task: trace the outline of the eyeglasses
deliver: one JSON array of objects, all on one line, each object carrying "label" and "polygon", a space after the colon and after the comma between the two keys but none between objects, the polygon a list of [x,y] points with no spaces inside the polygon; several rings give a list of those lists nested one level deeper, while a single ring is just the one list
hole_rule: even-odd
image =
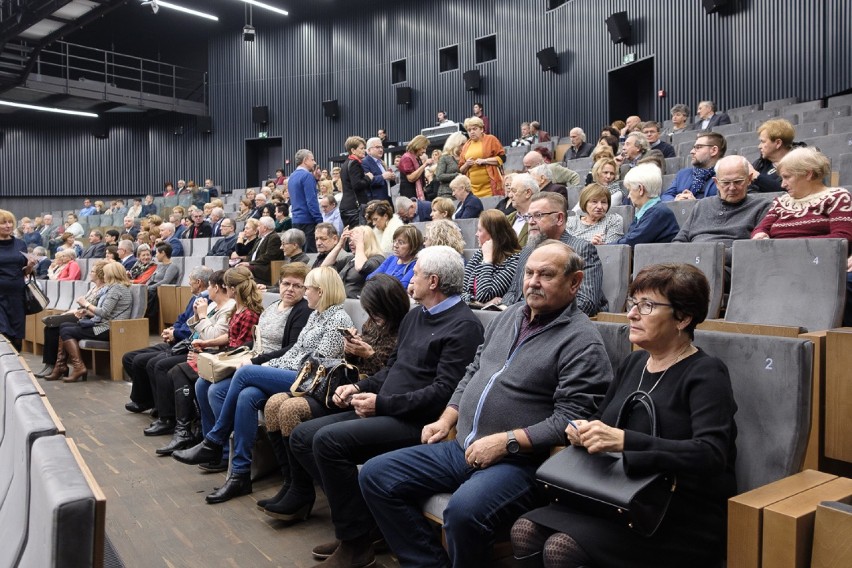
[{"label": "eyeglasses", "polygon": [[398,240],[393,241],[393,244],[399,246],[403,246],[408,245],[408,241],[400,239],[396,239]]},{"label": "eyeglasses", "polygon": [[636,307],[640,315],[650,315],[654,309],[659,306],[665,306],[672,307],[671,304],[656,302],[649,300],[637,300],[634,298],[628,297],[626,301],[627,312],[631,311],[635,307]]},{"label": "eyeglasses", "polygon": [[557,211],[553,211],[549,212],[545,212],[530,214],[522,214],[517,216],[527,222],[533,219],[537,222],[540,222],[542,219],[544,217],[551,214],[555,214],[560,213]]},{"label": "eyeglasses", "polygon": [[291,289],[295,291],[303,290],[306,287],[302,285],[297,283],[283,283],[283,281],[280,285],[280,289],[284,290],[288,290]]},{"label": "eyeglasses", "polygon": [[723,188],[735,186],[740,186],[748,180],[740,178],[742,179],[726,180],[716,180],[716,185]]},{"label": "eyeglasses", "polygon": [[694,150],[699,150],[703,147],[713,147],[717,145],[713,144],[694,144],[692,148]]}]

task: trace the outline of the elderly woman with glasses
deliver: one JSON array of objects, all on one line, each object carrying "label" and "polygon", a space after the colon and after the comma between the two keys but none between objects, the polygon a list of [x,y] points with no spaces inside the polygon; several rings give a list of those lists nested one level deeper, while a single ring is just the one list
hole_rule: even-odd
[{"label": "elderly woman with glasses", "polygon": [[410,225],[405,225],[394,231],[393,252],[368,278],[372,278],[375,274],[385,273],[397,278],[406,289],[412,277],[417,255],[423,245],[423,237],[417,228]]},{"label": "elderly woman with glasses", "polygon": [[660,201],[660,193],[662,186],[662,175],[660,169],[652,164],[640,164],[629,171],[624,179],[624,186],[628,191],[628,195],[636,210],[634,218],[625,235],[614,243],[634,245],[648,243],[668,243],[672,241],[679,231],[679,226],[674,214],[665,204]]},{"label": "elderly woman with glasses", "polygon": [[[663,264],[644,267],[633,281],[627,302],[631,342],[643,350],[632,352],[619,369],[596,413],[587,420],[575,420],[565,431],[569,443],[590,453],[621,452],[626,474],[664,472],[677,475],[677,486],[661,524],[651,537],[645,537],[620,523],[558,503],[530,512],[515,523],[511,534],[516,559],[535,559],[549,567],[614,566],[649,567],[716,566],[725,555],[727,499],[736,493],[735,465],[736,453],[735,401],[726,365],[693,345],[695,327],[707,317],[710,285],[701,271],[688,264]],[[623,427],[615,427],[621,405],[638,394],[654,403],[659,431],[655,437],[650,430],[648,416],[640,404],[634,403]]]},{"label": "elderly woman with glasses", "polygon": [[624,235],[623,220],[620,215],[609,213],[611,202],[611,194],[607,188],[597,183],[593,183],[586,186],[580,194],[579,205],[582,212],[582,216],[569,217],[566,224],[566,230],[574,236],[588,241],[595,245],[615,242]]},{"label": "elderly woman with glasses", "polygon": [[354,324],[343,308],[345,293],[342,280],[332,267],[320,267],[310,271],[305,279],[305,297],[310,308],[314,310],[294,344],[281,356],[258,365],[248,364],[238,369],[231,380],[220,411],[212,428],[206,432],[203,442],[189,449],[176,451],[171,455],[178,461],[189,464],[202,464],[221,460],[224,447],[233,431],[235,444],[230,473],[224,485],[206,497],[208,503],[220,503],[235,497],[251,493],[251,453],[257,429],[257,411],[262,409],[270,396],[290,390],[306,357],[310,355],[322,358],[342,358],[344,354],[344,340],[338,328],[351,328]]}]

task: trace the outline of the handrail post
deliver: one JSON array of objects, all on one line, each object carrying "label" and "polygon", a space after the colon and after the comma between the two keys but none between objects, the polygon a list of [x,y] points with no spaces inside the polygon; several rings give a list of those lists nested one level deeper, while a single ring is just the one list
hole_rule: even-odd
[{"label": "handrail post", "polygon": [[171,64],[172,68],[172,84],[173,98],[174,104],[177,104],[177,99],[176,76],[176,66]]},{"label": "handrail post", "polygon": [[104,100],[108,99],[107,98],[107,91],[109,78],[108,71],[108,52],[104,50],[104,75],[103,79],[104,79],[103,83],[104,85],[103,89],[104,93]]}]

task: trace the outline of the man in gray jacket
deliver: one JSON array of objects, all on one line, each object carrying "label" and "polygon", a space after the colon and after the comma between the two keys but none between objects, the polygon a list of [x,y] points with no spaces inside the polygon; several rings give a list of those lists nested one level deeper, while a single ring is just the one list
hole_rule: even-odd
[{"label": "man in gray jacket", "polygon": [[[367,461],[360,474],[361,491],[390,547],[404,566],[439,565],[473,567],[489,563],[488,549],[499,529],[510,526],[517,517],[537,505],[535,471],[553,446],[566,444],[564,432],[570,421],[593,414],[613,375],[600,335],[574,301],[583,279],[583,260],[568,246],[556,240],[546,240],[531,254],[525,268],[524,285],[525,303],[513,304],[487,327],[484,341],[440,418],[422,429],[421,445],[384,454]],[[446,552],[420,509],[424,499],[441,492],[454,492],[443,514],[447,548]],[[457,428],[457,438],[447,441],[452,427]]]}]

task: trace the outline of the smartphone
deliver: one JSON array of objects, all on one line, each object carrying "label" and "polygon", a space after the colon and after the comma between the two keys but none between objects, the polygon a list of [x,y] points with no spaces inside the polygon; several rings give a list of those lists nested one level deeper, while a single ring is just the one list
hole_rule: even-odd
[{"label": "smartphone", "polygon": [[340,328],[337,328],[338,332],[346,338],[350,339],[354,339],[354,336],[350,329],[343,327],[339,327]]}]

